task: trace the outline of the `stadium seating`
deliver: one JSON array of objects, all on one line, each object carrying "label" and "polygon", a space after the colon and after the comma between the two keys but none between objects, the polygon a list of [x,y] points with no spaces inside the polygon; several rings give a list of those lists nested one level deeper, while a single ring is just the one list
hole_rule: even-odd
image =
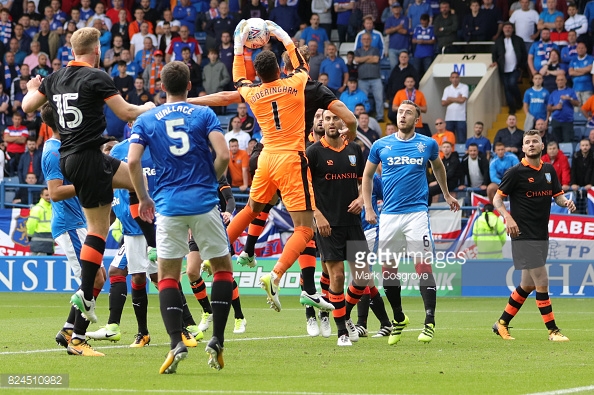
[{"label": "stadium seating", "polygon": [[579,112],[574,112],[574,125],[584,125],[587,123],[587,119],[586,118],[581,111],[577,111]]},{"label": "stadium seating", "polygon": [[347,53],[350,51],[354,51],[355,43],[353,42],[345,42],[340,45],[339,54],[339,56],[344,57],[342,56],[346,57]]},{"label": "stadium seating", "polygon": [[568,158],[572,156],[574,151],[573,150],[574,143],[560,143],[559,146],[559,148]]},{"label": "stadium seating", "polygon": [[465,144],[455,144],[455,151],[459,154],[460,160],[465,155],[466,151],[466,149]]},{"label": "stadium seating", "polygon": [[230,114],[232,115],[219,115],[218,118],[220,122],[223,129],[224,129],[225,131],[228,126],[230,121],[234,115],[235,114]]},{"label": "stadium seating", "polygon": [[583,126],[576,126],[574,122],[574,141],[576,142],[580,141],[584,136],[585,138],[585,127]]}]

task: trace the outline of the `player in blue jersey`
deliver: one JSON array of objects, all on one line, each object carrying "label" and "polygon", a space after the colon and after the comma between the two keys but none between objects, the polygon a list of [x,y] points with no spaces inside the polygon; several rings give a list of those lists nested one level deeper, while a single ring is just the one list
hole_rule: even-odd
[{"label": "player in blue jersey", "polygon": [[[61,145],[59,132],[54,132],[52,138],[45,142],[42,157],[42,170],[47,183],[50,195],[53,215],[51,220],[52,236],[65,253],[69,265],[76,277],[81,277],[80,253],[87,233],[86,220],[79,201],[75,194],[74,186],[63,177],[60,167],[60,158],[59,149]],[[89,356],[104,356],[85,342],[85,333],[89,323],[74,306],[71,306],[69,315],[63,327],[56,336],[56,342],[67,349],[68,353],[72,355]],[[56,130],[51,107],[46,102],[41,109],[42,120],[54,130]],[[97,297],[105,282],[105,271],[102,267],[96,274],[93,294]],[[73,337],[81,342],[75,345],[71,341]]]},{"label": "player in blue jersey", "polygon": [[[160,369],[160,373],[174,373],[179,362],[187,356],[187,349],[182,340],[182,301],[178,287],[183,257],[188,254],[188,230],[192,231],[193,236],[203,259],[210,260],[214,275],[211,294],[213,314],[213,335],[205,350],[210,356],[208,363],[212,368],[219,369],[224,367],[223,353],[224,332],[231,305],[233,282],[232,267],[228,240],[218,207],[217,181],[226,169],[229,161],[229,151],[218,119],[210,108],[197,106],[186,103],[187,93],[191,87],[189,70],[184,63],[175,61],[165,65],[161,73],[162,89],[167,95],[167,103],[147,112],[138,118],[133,127],[128,158],[132,181],[139,200],[139,214],[143,220],[152,221],[157,210],[157,248],[159,252],[159,295],[162,317],[171,340],[171,349]],[[154,203],[145,189],[141,163],[142,154],[147,146],[151,149],[156,175]],[[214,163],[209,148],[209,142],[216,156]]]},{"label": "player in blue jersey", "polygon": [[[414,125],[420,116],[420,109],[414,102],[406,100],[398,107],[397,118],[398,132],[377,141],[372,146],[364,172],[362,186],[367,223],[374,224],[378,221],[371,198],[373,178],[379,164],[382,165],[382,180],[384,200],[380,221],[378,251],[383,270],[384,288],[394,313],[393,328],[388,340],[389,345],[395,344],[400,340],[402,331],[409,323],[409,319],[402,311],[400,282],[395,272],[401,259],[407,262],[412,255],[415,262],[415,269],[420,278],[420,289],[426,311],[425,326],[417,340],[428,343],[433,339],[435,324],[436,285],[431,266],[434,258],[434,246],[429,224],[428,205],[428,184],[426,176],[427,162],[431,164],[437,181],[451,210],[456,211],[460,208],[458,201],[448,193],[445,168],[439,156],[439,148],[435,140],[415,133]],[[389,252],[391,259],[385,259]]]},{"label": "player in blue jersey", "polygon": [[[131,216],[129,194],[127,190],[117,189],[114,193],[112,209],[121,224],[124,242],[111,264],[109,270],[110,287],[109,294],[109,317],[106,325],[95,331],[86,333],[87,337],[96,340],[120,341],[121,337],[119,325],[127,295],[126,275],[131,273],[132,279],[132,302],[138,325],[138,333],[130,347],[142,347],[150,343],[150,337],[147,326],[147,315],[148,299],[146,291],[146,275],[147,273],[156,284],[157,278],[157,268],[156,263],[149,260],[147,256],[147,244],[142,232],[137,223]],[[146,150],[142,158],[143,172],[146,177],[149,194],[154,188],[154,170],[149,150]],[[129,145],[129,141],[125,140],[112,147],[110,152],[102,151],[126,163]]]}]

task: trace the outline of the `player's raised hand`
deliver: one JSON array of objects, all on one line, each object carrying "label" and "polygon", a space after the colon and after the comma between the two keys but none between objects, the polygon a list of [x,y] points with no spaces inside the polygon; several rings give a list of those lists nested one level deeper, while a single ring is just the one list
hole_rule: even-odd
[{"label": "player's raised hand", "polygon": [[246,41],[249,33],[249,28],[245,19],[242,19],[237,25],[234,32],[234,53],[237,57],[243,55],[244,47]]},{"label": "player's raised hand", "polygon": [[140,202],[139,203],[139,214],[141,219],[149,223],[153,223],[153,220],[155,216],[155,206],[153,200],[149,198],[138,201]]},{"label": "player's raised hand", "polygon": [[451,211],[457,212],[460,208],[460,205],[457,199],[456,199],[450,195],[447,197],[445,197],[445,199],[449,206]]},{"label": "player's raised hand", "polygon": [[377,224],[377,215],[373,209],[367,209],[365,215],[365,219],[369,224],[373,225]]},{"label": "player's raised hand", "polygon": [[33,91],[38,90],[38,89],[41,84],[43,79],[40,74],[32,78],[27,82],[27,87],[28,91]]},{"label": "player's raised hand", "polygon": [[278,25],[274,22],[267,20],[265,20],[271,35],[275,37],[280,41],[286,46],[293,43],[292,39],[291,38],[288,33],[287,33]]},{"label": "player's raised hand", "polygon": [[349,204],[347,212],[352,214],[359,215],[362,211],[364,206],[362,197],[360,197],[354,200]]}]

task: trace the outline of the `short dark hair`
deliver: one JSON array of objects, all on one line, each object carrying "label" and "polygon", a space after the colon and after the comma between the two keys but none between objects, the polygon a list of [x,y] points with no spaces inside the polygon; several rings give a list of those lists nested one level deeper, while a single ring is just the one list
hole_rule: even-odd
[{"label": "short dark hair", "polygon": [[191,51],[189,47],[187,46],[185,47],[183,47],[181,51],[181,52],[188,51],[190,52]]},{"label": "short dark hair", "polygon": [[27,142],[31,141],[36,142],[36,137],[31,135],[27,137]]},{"label": "short dark hair", "polygon": [[40,110],[40,114],[43,122],[49,127],[55,131],[57,131],[55,121],[53,110],[48,101],[41,106]]},{"label": "short dark hair", "polygon": [[208,54],[216,54],[218,57],[219,53],[219,50],[215,48],[211,48],[208,50]]},{"label": "short dark hair", "polygon": [[233,143],[238,143],[238,140],[235,138],[231,138],[228,142],[228,144]]},{"label": "short dark hair", "polygon": [[271,51],[267,50],[264,50],[258,54],[254,62],[254,67],[257,73],[261,80],[265,83],[273,81],[278,79],[279,72],[279,68],[275,54]]},{"label": "short dark hair", "polygon": [[429,21],[430,19],[429,15],[427,14],[423,14],[420,16],[420,20],[425,21]]},{"label": "short dark hair", "polygon": [[182,62],[178,61],[173,61],[164,66],[161,72],[162,85],[165,86],[165,90],[174,96],[179,96],[184,95],[187,91],[188,82],[190,81],[190,72],[188,66]]},{"label": "short dark hair", "polygon": [[526,130],[523,135],[523,137],[536,135],[540,137],[540,131],[539,131],[535,129],[529,129],[531,130]]},{"label": "short dark hair", "polygon": [[478,150],[478,144],[476,143],[470,143],[468,146],[469,149],[472,145],[472,147],[476,147]]},{"label": "short dark hair", "polygon": [[445,140],[446,141],[442,141],[441,145],[448,144],[452,147],[453,146],[452,142]]},{"label": "short dark hair", "polygon": [[409,105],[410,105],[414,106],[417,114],[417,117],[419,117],[421,116],[421,112],[420,108],[417,104],[410,100],[403,100],[400,105],[404,104]]},{"label": "short dark hair", "polygon": [[549,141],[547,145],[547,147],[550,146],[557,146],[558,149],[559,147],[558,142],[553,140],[554,141]]},{"label": "short dark hair", "polygon": [[118,61],[117,64],[118,67],[121,66],[127,67],[127,65],[126,61],[122,60]]},{"label": "short dark hair", "polygon": [[499,141],[500,142],[496,142],[494,145],[494,149],[495,149],[500,146],[506,147],[505,146],[505,144],[503,142]]},{"label": "short dark hair", "polygon": [[475,125],[480,125],[484,127],[484,123],[481,121],[477,121],[476,123],[475,121]]}]

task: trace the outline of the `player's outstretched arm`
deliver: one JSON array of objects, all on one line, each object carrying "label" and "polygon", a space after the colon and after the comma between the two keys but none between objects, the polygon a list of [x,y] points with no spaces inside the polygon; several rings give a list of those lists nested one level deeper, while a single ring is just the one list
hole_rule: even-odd
[{"label": "player's outstretched arm", "polygon": [[187,102],[194,105],[209,106],[227,106],[234,103],[241,103],[241,97],[238,91],[223,91],[199,97],[189,98],[188,97]]},{"label": "player's outstretched arm", "polygon": [[340,117],[343,122],[344,122],[348,129],[347,137],[350,142],[354,141],[356,137],[357,125],[357,120],[353,113],[349,110],[343,102],[337,100],[333,101],[329,109],[335,114]]},{"label": "player's outstretched arm", "polygon": [[373,178],[378,166],[378,165],[373,163],[368,160],[366,163],[365,168],[363,174],[361,187],[365,210],[366,210],[365,217],[367,222],[373,225],[377,223],[377,216],[374,209],[372,202]]},{"label": "player's outstretched arm", "polygon": [[447,185],[447,175],[445,167],[443,163],[438,156],[436,159],[430,162],[436,179],[440,187],[444,197],[449,206],[451,211],[457,211],[460,209],[460,205],[458,201],[449,193]]},{"label": "player's outstretched arm", "polygon": [[28,91],[22,101],[21,107],[25,113],[34,112],[44,104],[47,100],[46,96],[38,91],[42,81],[42,77],[39,75],[34,78],[30,79],[27,84]]},{"label": "player's outstretched arm", "polygon": [[234,58],[232,70],[232,78],[234,83],[247,79],[247,74],[243,55],[244,47],[250,29],[246,25],[246,21],[242,19],[238,24],[235,29],[234,34]]},{"label": "player's outstretched arm", "polygon": [[107,100],[106,103],[109,107],[120,119],[128,122],[133,121],[140,115],[145,112],[155,107],[155,104],[152,102],[148,102],[140,106],[134,105],[129,103],[125,101],[121,95],[114,95]]},{"label": "player's outstretched arm", "polygon": [[227,168],[230,158],[229,154],[229,150],[225,139],[223,134],[216,131],[214,131],[210,133],[209,132],[208,137],[213,149],[216,153],[216,157],[214,163],[214,167],[217,179],[219,179],[225,172]]},{"label": "player's outstretched arm", "polygon": [[555,197],[555,202],[558,206],[563,207],[567,207],[569,211],[570,212],[574,212],[576,209],[575,203],[571,200],[567,199],[564,194],[558,195],[560,196]]}]

